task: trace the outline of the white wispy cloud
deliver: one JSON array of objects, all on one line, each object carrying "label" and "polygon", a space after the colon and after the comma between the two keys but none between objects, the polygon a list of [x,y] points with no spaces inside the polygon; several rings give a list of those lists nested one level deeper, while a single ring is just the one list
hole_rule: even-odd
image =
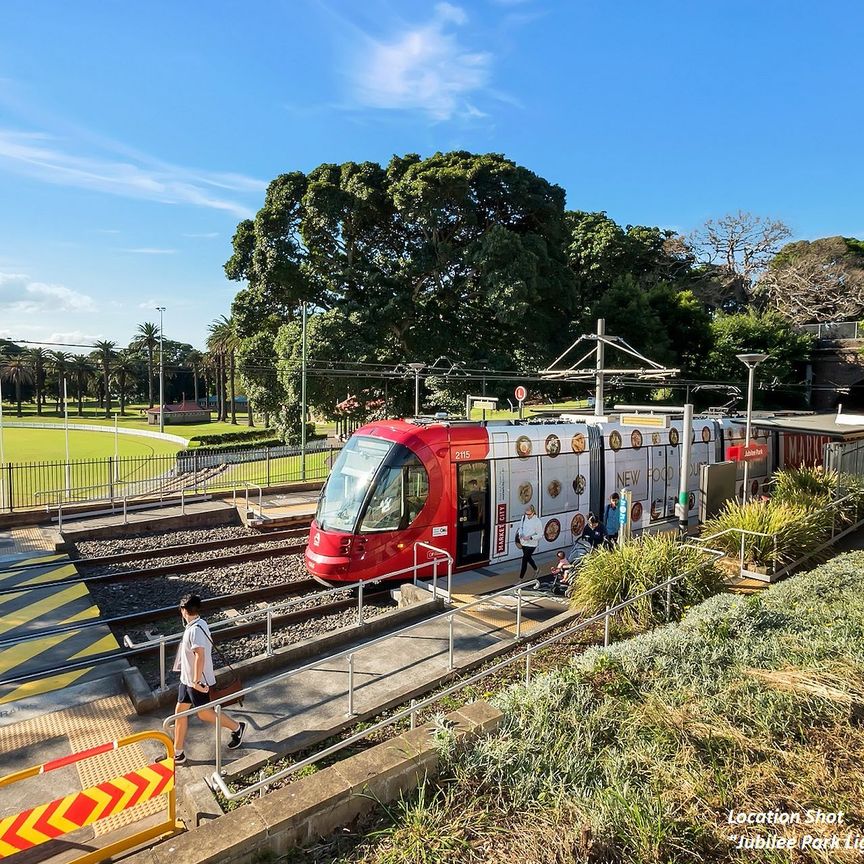
[{"label": "white wispy cloud", "polygon": [[87,311],[97,308],[93,298],[88,295],[73,290],[63,285],[34,281],[25,273],[0,273],[0,312],[7,314],[28,314]]},{"label": "white wispy cloud", "polygon": [[407,27],[387,39],[379,39],[364,33],[362,48],[358,53],[351,71],[355,99],[361,106],[385,109],[418,110],[438,121],[447,120],[455,115],[468,117],[482,115],[481,111],[469,102],[469,96],[483,90],[490,80],[492,57],[489,52],[472,50],[463,46],[452,30],[467,23],[468,17],[463,8],[446,2],[436,4],[431,20],[420,26]]},{"label": "white wispy cloud", "polygon": [[192,238],[211,239],[216,238],[220,236],[219,232],[212,232],[190,233],[181,234],[184,238]]},{"label": "white wispy cloud", "polygon": [[201,171],[160,161],[137,151],[99,139],[58,137],[41,132],[0,129],[0,168],[50,183],[98,191],[109,194],[170,204],[184,204],[225,211],[239,217],[249,217],[253,211],[242,196],[258,197],[266,187],[265,182],[238,174]]},{"label": "white wispy cloud", "polygon": [[176,254],[178,250],[171,248],[145,247],[125,248],[121,251],[134,254],[155,255],[167,255]]}]

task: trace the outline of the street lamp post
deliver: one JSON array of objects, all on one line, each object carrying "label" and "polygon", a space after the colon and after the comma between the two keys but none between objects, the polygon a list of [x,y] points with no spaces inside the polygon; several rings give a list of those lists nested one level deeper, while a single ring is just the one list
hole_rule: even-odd
[{"label": "street lamp post", "polygon": [[163,314],[166,308],[163,305],[155,308],[160,314],[159,362],[159,394],[160,406],[159,411],[160,425],[160,433],[164,433],[164,409],[165,405],[164,396],[164,373],[163,350]]},{"label": "street lamp post", "polygon": [[415,405],[414,416],[419,417],[419,406],[420,402],[419,395],[419,380],[420,372],[426,368],[424,363],[409,363],[408,367],[413,370],[415,377]]},{"label": "street lamp post", "polygon": [[301,468],[301,479],[306,481],[306,465],[307,431],[306,419],[307,407],[307,313],[307,305],[305,301],[302,303],[301,356]]},{"label": "street lamp post", "polygon": [[[752,421],[752,416],[754,381],[756,367],[768,358],[769,354],[757,353],[736,354],[737,359],[747,366],[748,372],[747,408],[744,447],[745,454],[750,441]],[[745,503],[750,499],[749,480],[749,462],[745,457],[744,466],[742,502]]]}]

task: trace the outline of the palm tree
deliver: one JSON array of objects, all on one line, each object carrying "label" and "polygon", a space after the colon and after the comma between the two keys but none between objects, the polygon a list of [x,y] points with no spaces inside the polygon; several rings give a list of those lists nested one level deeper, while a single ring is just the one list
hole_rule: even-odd
[{"label": "palm tree", "polygon": [[138,367],[138,363],[133,355],[122,350],[113,361],[113,379],[117,387],[121,415],[125,415],[125,411],[127,392],[129,379],[135,375]]},{"label": "palm tree", "polygon": [[67,369],[71,356],[69,353],[62,351],[52,351],[50,357],[50,363],[53,370],[57,376],[57,391],[56,410],[59,415],[61,411],[61,403],[64,397],[64,384],[66,377]]},{"label": "palm tree", "polygon": [[15,396],[17,404],[17,416],[22,416],[21,386],[34,384],[35,379],[31,368],[23,358],[23,354],[10,355],[6,354],[0,357],[0,379],[13,384],[15,388]]},{"label": "palm tree", "polygon": [[111,406],[110,387],[110,373],[112,361],[114,358],[114,350],[117,344],[111,341],[102,340],[95,343],[94,348],[102,367],[105,404],[105,417],[109,419]]},{"label": "palm tree", "polygon": [[47,350],[42,348],[32,348],[27,351],[27,355],[32,367],[35,387],[36,405],[37,415],[42,415],[43,399],[43,395],[45,380],[45,369],[46,363],[49,359],[49,355]]},{"label": "palm tree", "polygon": [[198,383],[200,373],[203,362],[203,356],[201,352],[193,348],[185,357],[185,362],[189,364],[193,375],[194,402],[198,403],[199,394]]},{"label": "palm tree", "polygon": [[83,395],[86,389],[87,381],[92,375],[94,370],[90,359],[84,355],[75,355],[71,361],[70,368],[76,377],[78,410],[78,416],[83,416]]},{"label": "palm tree", "polygon": [[220,419],[227,420],[227,413],[224,395],[225,385],[224,380],[226,376],[230,386],[230,405],[231,423],[236,425],[235,376],[235,353],[239,343],[233,320],[223,315],[209,326],[210,334],[207,347],[214,351],[221,357],[223,402],[222,415]]},{"label": "palm tree", "polygon": [[146,349],[148,368],[148,388],[149,408],[154,406],[154,352],[159,343],[160,332],[157,324],[150,322],[145,322],[138,325],[137,334],[129,346],[136,350]]}]

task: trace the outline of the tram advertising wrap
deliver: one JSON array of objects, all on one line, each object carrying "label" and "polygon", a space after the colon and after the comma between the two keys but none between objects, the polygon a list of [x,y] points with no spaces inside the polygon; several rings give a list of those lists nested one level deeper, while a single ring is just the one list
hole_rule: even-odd
[{"label": "tram advertising wrap", "polygon": [[[543,525],[540,552],[567,549],[580,537],[590,512],[600,516],[611,492],[630,491],[632,503],[628,515],[632,531],[676,529],[675,505],[679,494],[682,423],[674,420],[668,427],[629,425],[574,416],[544,421],[491,421],[487,423],[441,420],[390,420],[371,423],[358,430],[343,448],[322,491],[306,554],[307,569],[316,579],[329,583],[354,582],[395,573],[409,573],[415,561],[430,561],[437,555],[423,543],[452,557],[456,570],[520,558],[515,538],[525,509],[533,504]],[[699,467],[722,460],[729,444],[743,442],[744,426],[732,420],[695,419],[687,482],[689,515],[695,518],[699,507]],[[750,494],[759,495],[777,460],[778,434],[754,430],[753,440],[766,445],[766,457],[749,464]],[[743,481],[743,465],[738,465],[739,495]]]}]

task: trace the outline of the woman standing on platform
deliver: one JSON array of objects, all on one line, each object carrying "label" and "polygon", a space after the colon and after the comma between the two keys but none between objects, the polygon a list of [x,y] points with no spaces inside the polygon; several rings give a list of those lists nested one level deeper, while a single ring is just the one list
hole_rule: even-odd
[{"label": "woman standing on platform", "polygon": [[538,567],[533,558],[533,554],[536,550],[543,530],[542,522],[536,514],[536,508],[530,504],[526,509],[521,521],[518,533],[518,537],[522,548],[522,559],[519,580],[523,579],[527,570],[529,563],[534,571],[538,572]]}]

